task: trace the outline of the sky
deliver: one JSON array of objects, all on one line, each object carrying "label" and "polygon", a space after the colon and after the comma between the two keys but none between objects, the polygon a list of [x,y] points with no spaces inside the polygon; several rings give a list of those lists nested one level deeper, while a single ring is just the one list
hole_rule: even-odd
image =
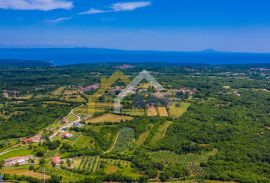
[{"label": "sky", "polygon": [[5,48],[15,48],[20,47],[24,48],[53,47],[77,47],[106,48],[132,50],[168,50],[191,51],[209,49],[213,49],[223,51],[246,52],[270,52],[270,0],[224,0],[144,0],[140,1],[132,0],[0,0],[0,47]]}]

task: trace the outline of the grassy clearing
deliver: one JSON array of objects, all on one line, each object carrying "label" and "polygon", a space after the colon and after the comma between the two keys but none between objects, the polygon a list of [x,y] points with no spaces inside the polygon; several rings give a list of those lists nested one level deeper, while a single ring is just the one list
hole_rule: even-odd
[{"label": "grassy clearing", "polygon": [[92,137],[82,135],[74,142],[73,146],[76,148],[80,149],[89,148],[93,148],[95,146],[94,141],[94,139],[90,138]]},{"label": "grassy clearing", "polygon": [[97,123],[110,122],[117,123],[123,121],[129,121],[133,119],[133,117],[121,115],[111,114],[108,113],[88,120],[85,122],[90,123]]},{"label": "grassy clearing", "polygon": [[6,159],[18,156],[24,156],[31,155],[32,151],[33,150],[27,149],[17,149],[19,150],[14,150],[0,156],[0,161],[2,161]]},{"label": "grassy clearing", "polygon": [[141,134],[140,135],[138,139],[136,140],[135,144],[139,146],[143,144],[144,144],[144,143],[149,135],[151,130],[152,129],[154,125],[153,124],[149,124],[148,127],[148,129],[144,132]]},{"label": "grassy clearing", "polygon": [[153,137],[151,141],[151,144],[153,144],[159,141],[160,139],[164,138],[164,137],[166,134],[166,132],[169,127],[172,123],[171,121],[166,121],[164,124],[160,125],[157,131]]},{"label": "grassy clearing", "polygon": [[159,116],[163,117],[167,117],[168,116],[167,109],[164,107],[160,107],[156,108],[158,109]]},{"label": "grassy clearing", "polygon": [[181,101],[180,106],[178,102],[174,102],[176,103],[173,103],[169,110],[169,112],[172,117],[176,117],[176,118],[180,117],[186,112],[190,105],[190,103],[182,102]]},{"label": "grassy clearing", "polygon": [[189,163],[193,163],[198,164],[202,162],[207,162],[210,156],[214,156],[217,152],[217,150],[215,149],[209,152],[205,152],[201,154],[189,153],[191,154],[175,154],[174,152],[168,151],[162,151],[151,153],[150,156],[151,160],[154,162],[166,164],[179,164],[188,165]]},{"label": "grassy clearing", "polygon": [[74,115],[70,113],[71,114],[66,115],[68,116],[66,117],[69,122],[73,122],[73,121],[77,120],[77,117]]},{"label": "grassy clearing", "polygon": [[[15,175],[22,176],[22,175],[31,177],[36,178],[40,180],[44,179],[43,178],[43,174],[41,173],[36,172],[29,170],[28,171],[28,166],[24,167],[26,166],[21,166],[17,167],[5,167],[0,170],[0,173],[5,174],[10,174]],[[45,175],[46,179],[49,179],[50,177],[51,176]]]},{"label": "grassy clearing", "polygon": [[147,111],[147,116],[157,116],[158,114],[157,109],[154,107],[152,106],[148,108]]}]

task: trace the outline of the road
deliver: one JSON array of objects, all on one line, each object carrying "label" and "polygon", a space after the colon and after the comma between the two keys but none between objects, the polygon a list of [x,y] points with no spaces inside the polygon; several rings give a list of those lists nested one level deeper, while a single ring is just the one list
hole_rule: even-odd
[{"label": "road", "polygon": [[[78,115],[74,113],[74,111],[76,108],[74,108],[74,109],[73,108],[69,114],[71,114],[75,116],[76,116],[77,119],[76,120],[62,126],[55,132],[50,136],[49,135],[49,140],[52,141],[55,136],[57,136],[58,133],[62,131],[63,128],[69,128],[73,126],[75,122],[76,123],[77,123],[81,121],[81,117]],[[81,107],[80,105],[79,107]]]}]

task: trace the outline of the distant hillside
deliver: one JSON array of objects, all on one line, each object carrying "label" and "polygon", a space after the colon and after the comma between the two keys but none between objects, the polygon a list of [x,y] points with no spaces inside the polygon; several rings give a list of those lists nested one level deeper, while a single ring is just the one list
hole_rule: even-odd
[{"label": "distant hillside", "polygon": [[152,62],[175,63],[185,63],[189,64],[192,63],[215,64],[242,64],[265,63],[270,63],[270,54],[248,53],[221,52],[210,49],[194,52],[161,51],[131,51],[117,50],[107,49],[85,48],[39,48],[41,49],[33,48],[27,49],[0,49],[0,58],[16,59],[29,60],[46,60],[51,62],[56,65],[63,65],[83,63],[113,62],[122,62],[139,63]]},{"label": "distant hillside", "polygon": [[34,67],[49,66],[52,64],[50,63],[45,61],[31,60],[26,60],[10,59],[0,59],[0,67],[14,67],[12,66],[17,67]]}]

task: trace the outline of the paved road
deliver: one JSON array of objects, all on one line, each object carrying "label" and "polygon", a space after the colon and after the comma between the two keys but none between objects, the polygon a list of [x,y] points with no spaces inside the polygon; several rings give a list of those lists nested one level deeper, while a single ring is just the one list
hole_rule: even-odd
[{"label": "paved road", "polygon": [[74,117],[75,115],[77,119],[76,120],[62,126],[60,127],[62,128],[60,128],[49,137],[49,140],[52,140],[58,133],[62,131],[63,128],[69,128],[73,126],[75,122],[76,123],[77,123],[81,121],[81,117],[78,115],[74,113],[74,110],[77,108],[75,108],[71,110],[70,114],[74,115]]}]

